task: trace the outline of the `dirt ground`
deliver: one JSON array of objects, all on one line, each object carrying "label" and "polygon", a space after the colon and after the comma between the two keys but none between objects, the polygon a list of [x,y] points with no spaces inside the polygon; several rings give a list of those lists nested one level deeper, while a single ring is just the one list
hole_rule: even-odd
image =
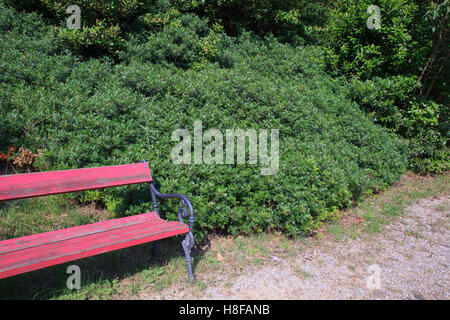
[{"label": "dirt ground", "polygon": [[227,271],[219,271],[210,278],[203,289],[194,291],[186,283],[178,283],[159,292],[141,292],[128,299],[291,299],[450,299],[449,276],[450,248],[449,219],[450,215],[448,194],[437,198],[423,199],[413,205],[406,208],[405,214],[396,217],[386,225],[382,233],[368,234],[355,238],[338,239],[334,237],[325,237],[320,241],[320,245],[313,244],[296,247],[293,255],[274,252],[268,253],[269,261],[260,265],[247,265],[241,266],[231,274]]}]

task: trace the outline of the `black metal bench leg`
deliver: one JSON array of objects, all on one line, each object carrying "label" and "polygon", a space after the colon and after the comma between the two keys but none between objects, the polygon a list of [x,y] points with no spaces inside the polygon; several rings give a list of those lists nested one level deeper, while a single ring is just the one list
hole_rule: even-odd
[{"label": "black metal bench leg", "polygon": [[194,243],[194,239],[192,234],[190,231],[182,242],[182,246],[185,253],[185,258],[189,279],[190,282],[196,281],[193,274],[191,257],[190,253]]},{"label": "black metal bench leg", "polygon": [[159,241],[154,241],[152,251],[152,259],[153,259],[157,258],[159,250]]}]

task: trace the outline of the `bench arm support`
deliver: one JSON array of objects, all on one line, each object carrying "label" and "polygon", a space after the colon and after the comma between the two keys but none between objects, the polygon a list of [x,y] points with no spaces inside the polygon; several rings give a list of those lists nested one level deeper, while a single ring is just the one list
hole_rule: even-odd
[{"label": "bench arm support", "polygon": [[159,215],[157,207],[156,197],[163,198],[163,199],[174,198],[179,199],[181,203],[181,206],[178,210],[177,216],[180,222],[185,223],[183,219],[188,219],[189,232],[186,237],[182,242],[182,246],[185,253],[185,257],[189,278],[190,281],[195,281],[192,268],[191,255],[191,250],[194,245],[194,238],[192,230],[194,223],[194,212],[193,207],[191,203],[187,197],[181,194],[164,194],[159,192],[155,187],[153,183],[150,183],[150,188],[154,211]]},{"label": "bench arm support", "polygon": [[159,215],[156,202],[156,197],[166,199],[171,198],[175,198],[180,199],[181,205],[178,211],[178,218],[180,222],[185,223],[183,219],[189,219],[187,224],[189,227],[189,231],[191,232],[193,227],[194,221],[194,210],[192,205],[189,199],[185,196],[181,194],[164,194],[159,192],[155,187],[153,183],[150,183],[150,189],[152,197],[153,205],[155,212]]}]

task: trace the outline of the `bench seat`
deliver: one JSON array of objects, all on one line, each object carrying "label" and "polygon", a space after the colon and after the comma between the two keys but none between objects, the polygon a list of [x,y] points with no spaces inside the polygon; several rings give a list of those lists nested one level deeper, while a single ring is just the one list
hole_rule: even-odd
[{"label": "bench seat", "polygon": [[71,261],[95,255],[173,236],[188,233],[189,229],[188,225],[178,221],[167,221],[159,218],[156,212],[152,212],[123,218],[79,226],[6,240],[0,242],[0,279],[62,263]]}]

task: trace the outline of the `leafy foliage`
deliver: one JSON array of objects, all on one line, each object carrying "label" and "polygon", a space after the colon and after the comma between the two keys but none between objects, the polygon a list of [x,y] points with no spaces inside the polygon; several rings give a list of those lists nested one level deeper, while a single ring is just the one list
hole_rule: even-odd
[{"label": "leafy foliage", "polygon": [[353,79],[349,92],[348,97],[357,102],[369,115],[375,122],[379,123],[404,137],[408,137],[410,158],[410,168],[418,172],[441,172],[449,169],[449,154],[447,146],[447,137],[443,134],[448,131],[448,108],[429,99],[418,98],[413,94],[418,85],[416,77],[394,76],[389,78],[381,78],[377,77],[364,81]]},{"label": "leafy foliage", "polygon": [[[393,183],[405,170],[408,155],[405,145],[390,132],[374,124],[348,97],[347,81],[343,78],[332,79],[326,73],[325,51],[318,47],[294,47],[279,42],[273,37],[260,39],[247,32],[232,40],[217,29],[208,27],[203,20],[190,15],[181,15],[178,28],[166,24],[158,35],[150,34],[145,40],[133,41],[119,52],[120,64],[107,58],[86,60],[64,49],[56,31],[49,27],[36,14],[24,14],[0,7],[0,137],[0,150],[6,151],[9,146],[23,146],[33,151],[41,150],[42,154],[37,165],[43,170],[61,169],[129,163],[146,159],[162,192],[181,192],[192,198],[196,211],[196,233],[201,236],[212,230],[234,233],[247,233],[273,229],[283,230],[289,235],[296,235],[313,229],[339,209],[347,207],[362,197]],[[171,140],[171,133],[178,128],[186,128],[192,133],[194,120],[201,120],[205,129],[216,128],[223,132],[227,129],[280,129],[280,167],[277,175],[263,176],[256,165],[175,165],[169,155],[176,142]],[[151,210],[148,188],[140,185],[85,194],[87,199],[102,203],[118,216]],[[174,220],[176,211],[175,203],[163,202],[161,211]]]},{"label": "leafy foliage", "polygon": [[[97,1],[87,0],[49,0],[15,1],[5,0],[6,4],[21,10],[30,11],[36,11],[42,13],[47,19],[53,23],[58,31],[58,37],[72,50],[74,50],[88,57],[98,57],[105,54],[115,56],[119,50],[123,48],[128,37],[127,33],[132,28],[139,29],[139,17],[145,14],[154,14],[168,7],[167,1],[137,0],[129,0],[125,1],[119,0],[101,0]],[[81,11],[81,30],[69,30],[66,26],[66,21],[70,15],[66,12],[67,8],[74,5],[78,6]]]},{"label": "leafy foliage", "polygon": [[311,34],[308,29],[312,27],[318,27],[326,24],[328,16],[328,12],[327,8],[329,0],[319,1],[289,0],[285,1],[267,0],[213,0],[205,2],[200,11],[214,21],[220,21],[224,26],[228,33],[232,35],[236,35],[243,29],[251,30],[258,34],[263,35],[271,33],[283,40],[293,43],[304,42],[303,38],[308,38]]},{"label": "leafy foliage", "polygon": [[[410,168],[420,172],[439,172],[449,169],[450,160],[447,144],[449,134],[448,115],[449,98],[448,83],[449,75],[448,52],[449,39],[447,35],[449,28],[448,13],[450,9],[447,1],[420,1],[408,0],[394,1],[390,0],[366,1],[342,0],[333,12],[330,27],[330,38],[332,63],[339,72],[347,75],[352,81],[349,97],[353,99],[372,115],[373,119],[409,140],[411,160]],[[366,11],[371,4],[377,4],[381,11],[381,28],[369,29],[365,23],[371,14]]]}]

